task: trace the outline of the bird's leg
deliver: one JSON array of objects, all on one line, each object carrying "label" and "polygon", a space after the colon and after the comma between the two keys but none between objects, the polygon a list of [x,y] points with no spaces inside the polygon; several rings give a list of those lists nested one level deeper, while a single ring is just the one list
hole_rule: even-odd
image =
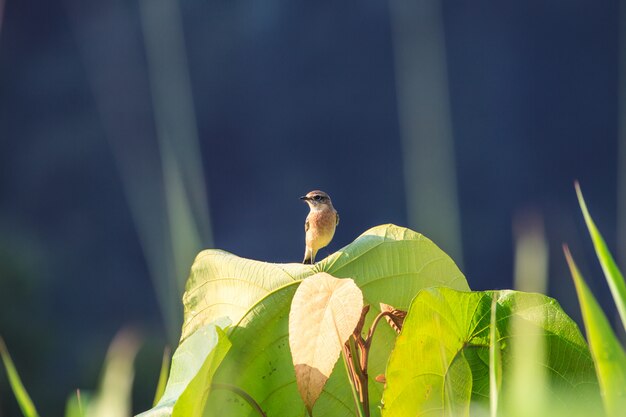
[{"label": "bird's leg", "polygon": [[305,249],[305,254],[303,262],[305,264],[314,264],[314,258],[315,254],[312,247],[306,246]]}]

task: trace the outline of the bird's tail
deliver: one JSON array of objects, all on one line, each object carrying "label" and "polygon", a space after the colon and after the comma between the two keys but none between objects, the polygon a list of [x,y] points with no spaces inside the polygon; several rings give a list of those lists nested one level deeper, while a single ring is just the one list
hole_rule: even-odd
[{"label": "bird's tail", "polygon": [[314,264],[315,257],[315,253],[311,248],[307,247],[305,250],[304,258],[303,260],[303,264]]}]

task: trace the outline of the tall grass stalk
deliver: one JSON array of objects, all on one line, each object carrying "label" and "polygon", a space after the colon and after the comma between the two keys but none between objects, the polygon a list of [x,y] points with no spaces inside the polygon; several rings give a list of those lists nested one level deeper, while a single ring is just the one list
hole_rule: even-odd
[{"label": "tall grass stalk", "polygon": [[[156,280],[169,280],[174,282],[175,289],[164,302],[178,305],[193,258],[203,247],[212,246],[212,234],[206,185],[198,136],[182,27],[182,20],[177,0],[143,0],[139,3],[147,62],[161,163],[165,209],[168,231],[172,276],[155,275]],[[171,287],[167,282],[155,282],[156,287],[161,289]],[[180,310],[173,312],[179,320]],[[161,299],[168,296],[162,294]],[[172,309],[166,307],[172,314]]]},{"label": "tall grass stalk", "polygon": [[497,292],[493,292],[490,315],[490,329],[489,364],[489,381],[490,393],[489,397],[490,401],[490,417],[497,417],[498,411],[499,394],[501,382],[501,346],[497,329]]},{"label": "tall grass stalk", "polygon": [[[542,331],[535,325],[531,324],[519,316],[515,316],[511,322],[513,329],[511,333],[517,336],[514,343],[511,347],[513,354],[512,370],[509,379],[509,384],[505,394],[507,414],[512,416],[541,415],[545,412],[549,400],[547,374],[545,368],[540,364],[545,363],[545,339]],[[514,221],[515,255],[514,286],[517,291],[545,293],[547,287],[548,265],[548,246],[544,230],[542,218],[539,213],[532,210],[527,210],[517,215]]]},{"label": "tall grass stalk", "polygon": [[106,417],[111,416],[130,417],[132,413],[132,388],[134,377],[134,360],[141,344],[138,337],[132,330],[121,330],[116,336],[109,347],[101,375],[100,385],[96,394],[90,401],[86,414],[90,417]]},{"label": "tall grass stalk", "polygon": [[626,268],[626,0],[619,1],[619,12],[621,17],[618,21],[619,38],[618,43],[618,135],[618,165],[617,188],[617,260],[622,269]]},{"label": "tall grass stalk", "polygon": [[600,233],[587,208],[579,183],[575,182],[575,187],[580,206],[597,256],[600,263],[614,300],[624,328],[626,331],[626,283],[622,274],[615,262],[613,257],[604,239]]},{"label": "tall grass stalk", "polygon": [[3,339],[0,336],[0,357],[4,365],[11,388],[21,410],[24,417],[40,417],[30,397],[23,384],[11,357]]},{"label": "tall grass stalk", "polygon": [[[212,246],[210,217],[190,92],[178,5],[172,0],[139,3],[145,35],[145,50],[149,68],[149,76],[145,74],[142,45],[134,41],[135,22],[125,3],[115,2],[104,21],[116,21],[115,34],[109,33],[102,17],[79,1],[67,2],[70,20],[80,47],[104,132],[111,148],[161,311],[170,344],[176,344],[180,334],[182,318],[181,295],[193,258],[201,248]],[[149,113],[144,111],[146,93],[153,98],[154,121]]]},{"label": "tall grass stalk", "polygon": [[444,35],[440,0],[409,2],[402,0],[389,0],[395,62],[396,86],[400,132],[402,138],[404,175],[409,225],[423,232],[439,244],[458,264],[462,266],[462,250],[455,161],[450,110]]},{"label": "tall grass stalk", "polygon": [[568,247],[564,244],[564,252],[576,289],[585,326],[587,338],[594,361],[605,409],[609,417],[615,417],[622,416],[626,406],[626,353],[614,333],[609,322],[597,301],[591,292],[574,261]]}]

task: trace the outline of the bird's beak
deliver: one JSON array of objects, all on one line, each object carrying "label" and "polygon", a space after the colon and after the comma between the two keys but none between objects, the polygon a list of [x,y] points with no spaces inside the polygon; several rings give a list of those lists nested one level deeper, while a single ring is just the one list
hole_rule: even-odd
[{"label": "bird's beak", "polygon": [[307,196],[301,196],[300,199],[306,201],[310,200],[309,199]]}]

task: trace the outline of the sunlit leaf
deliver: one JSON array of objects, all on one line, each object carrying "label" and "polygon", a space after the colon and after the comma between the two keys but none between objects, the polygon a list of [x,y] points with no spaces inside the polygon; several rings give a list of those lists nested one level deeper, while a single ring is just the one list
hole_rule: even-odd
[{"label": "sunlit leaf", "polygon": [[[364,326],[369,329],[372,319],[380,312],[379,302],[388,303],[399,309],[406,310],[415,294],[422,288],[433,286],[448,286],[461,290],[469,290],[467,282],[453,261],[440,249],[423,235],[391,224],[371,228],[352,243],[313,266],[300,264],[272,264],[244,259],[222,251],[211,250],[201,253],[194,264],[185,296],[185,323],[183,337],[206,320],[211,320],[220,315],[227,315],[237,324],[228,335],[233,346],[215,376],[215,382],[232,384],[245,390],[259,403],[268,416],[301,417],[307,413],[299,394],[288,342],[288,319],[292,298],[301,280],[318,272],[326,272],[337,278],[353,278],[357,286],[362,290],[364,302],[372,308]],[[354,403],[344,366],[336,366],[312,412],[317,417],[354,416]],[[395,331],[388,326],[379,326],[370,353],[369,363],[371,416],[377,414],[383,387],[373,379],[376,375],[383,374],[396,336]],[[252,409],[234,394],[221,390],[212,392],[209,398],[206,415],[237,417],[254,415]]]},{"label": "sunlit leaf", "polygon": [[24,417],[39,417],[36,409],[21,380],[4,342],[2,338],[0,338],[0,355],[4,364],[7,373],[8,379],[14,395],[16,399]]},{"label": "sunlit leaf", "polygon": [[626,354],[616,337],[607,319],[592,293],[587,286],[574,261],[567,247],[564,247],[565,254],[576,288],[582,313],[588,340],[594,361],[606,411],[611,416],[623,416],[626,409]]},{"label": "sunlit leaf", "polygon": [[499,337],[502,366],[502,388],[504,392],[512,359],[512,346],[517,335],[510,333],[509,322],[514,315],[534,326],[534,331],[543,334],[548,348],[542,364],[548,371],[552,403],[557,404],[574,397],[585,397],[590,407],[599,394],[590,353],[576,325],[562,310],[556,301],[543,295],[509,291],[461,292],[446,288],[429,288],[422,291],[415,297],[389,360],[386,376],[387,385],[384,395],[383,417],[412,416],[469,416],[470,402],[487,405],[490,394],[489,350],[491,345],[490,318],[492,298],[496,297],[496,330]]},{"label": "sunlit leaf", "polygon": [[352,279],[337,279],[326,273],[319,273],[304,280],[298,288],[292,301],[289,319],[289,344],[293,360],[298,388],[307,408],[310,413],[332,371],[344,344],[353,332],[360,318],[363,305],[362,293]]},{"label": "sunlit leaf", "polygon": [[157,405],[152,409],[139,415],[145,417],[178,416],[180,417],[201,416],[208,396],[210,392],[213,375],[226,354],[230,348],[231,344],[223,330],[217,325],[227,327],[228,320],[221,320],[218,324],[210,323],[198,329],[178,346],[173,356],[170,375],[163,395]]},{"label": "sunlit leaf", "polygon": [[603,238],[590,215],[583,197],[582,192],[578,183],[575,184],[579,203],[599,261],[601,265],[608,284],[620,315],[623,327],[626,329],[626,285],[624,278],[616,264]]}]

